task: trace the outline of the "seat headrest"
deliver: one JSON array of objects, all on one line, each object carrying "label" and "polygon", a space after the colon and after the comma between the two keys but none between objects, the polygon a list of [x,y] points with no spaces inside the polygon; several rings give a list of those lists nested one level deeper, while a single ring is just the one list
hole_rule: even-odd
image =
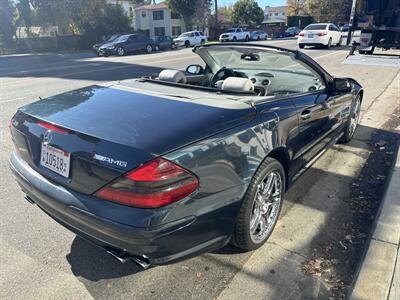
[{"label": "seat headrest", "polygon": [[227,77],[222,84],[222,90],[234,91],[239,92],[254,92],[254,85],[250,79],[237,77]]},{"label": "seat headrest", "polygon": [[186,77],[184,73],[178,70],[168,69],[164,69],[166,70],[161,71],[159,75],[159,80],[177,83],[181,83],[185,84],[187,82]]}]

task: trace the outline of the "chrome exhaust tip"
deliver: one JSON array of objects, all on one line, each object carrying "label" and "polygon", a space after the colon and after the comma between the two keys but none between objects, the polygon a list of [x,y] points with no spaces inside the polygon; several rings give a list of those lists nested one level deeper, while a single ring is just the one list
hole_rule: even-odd
[{"label": "chrome exhaust tip", "polygon": [[125,263],[129,260],[133,261],[145,270],[149,268],[151,265],[149,261],[146,257],[135,256],[128,254],[130,253],[123,252],[119,252],[115,251],[107,250],[108,255],[109,254],[116,259],[121,263]]}]

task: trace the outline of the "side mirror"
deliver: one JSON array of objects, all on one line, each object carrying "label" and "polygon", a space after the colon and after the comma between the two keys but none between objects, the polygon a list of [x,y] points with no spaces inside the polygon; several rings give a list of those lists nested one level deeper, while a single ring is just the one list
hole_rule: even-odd
[{"label": "side mirror", "polygon": [[352,83],[348,80],[344,78],[338,78],[334,79],[334,86],[335,90],[342,92],[350,92],[352,89]]},{"label": "side mirror", "polygon": [[200,65],[195,64],[193,65],[189,65],[186,70],[187,73],[191,75],[199,75],[203,73],[204,71],[203,67]]}]

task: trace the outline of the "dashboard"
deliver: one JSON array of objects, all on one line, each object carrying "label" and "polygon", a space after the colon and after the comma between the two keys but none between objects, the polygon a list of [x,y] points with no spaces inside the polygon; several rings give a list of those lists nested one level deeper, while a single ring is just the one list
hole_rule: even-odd
[{"label": "dashboard", "polygon": [[319,77],[311,73],[297,72],[290,70],[275,69],[271,70],[245,70],[242,69],[238,70],[233,70],[237,77],[249,78],[254,84],[256,92],[261,96],[273,96],[317,91],[325,88],[324,84]]}]

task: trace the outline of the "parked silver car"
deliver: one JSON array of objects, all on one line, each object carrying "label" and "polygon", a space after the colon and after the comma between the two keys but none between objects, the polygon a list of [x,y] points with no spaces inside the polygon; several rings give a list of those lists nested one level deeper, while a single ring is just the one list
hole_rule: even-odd
[{"label": "parked silver car", "polygon": [[262,31],[254,31],[250,33],[250,39],[253,40],[266,40],[268,38],[268,34],[266,32]]}]

